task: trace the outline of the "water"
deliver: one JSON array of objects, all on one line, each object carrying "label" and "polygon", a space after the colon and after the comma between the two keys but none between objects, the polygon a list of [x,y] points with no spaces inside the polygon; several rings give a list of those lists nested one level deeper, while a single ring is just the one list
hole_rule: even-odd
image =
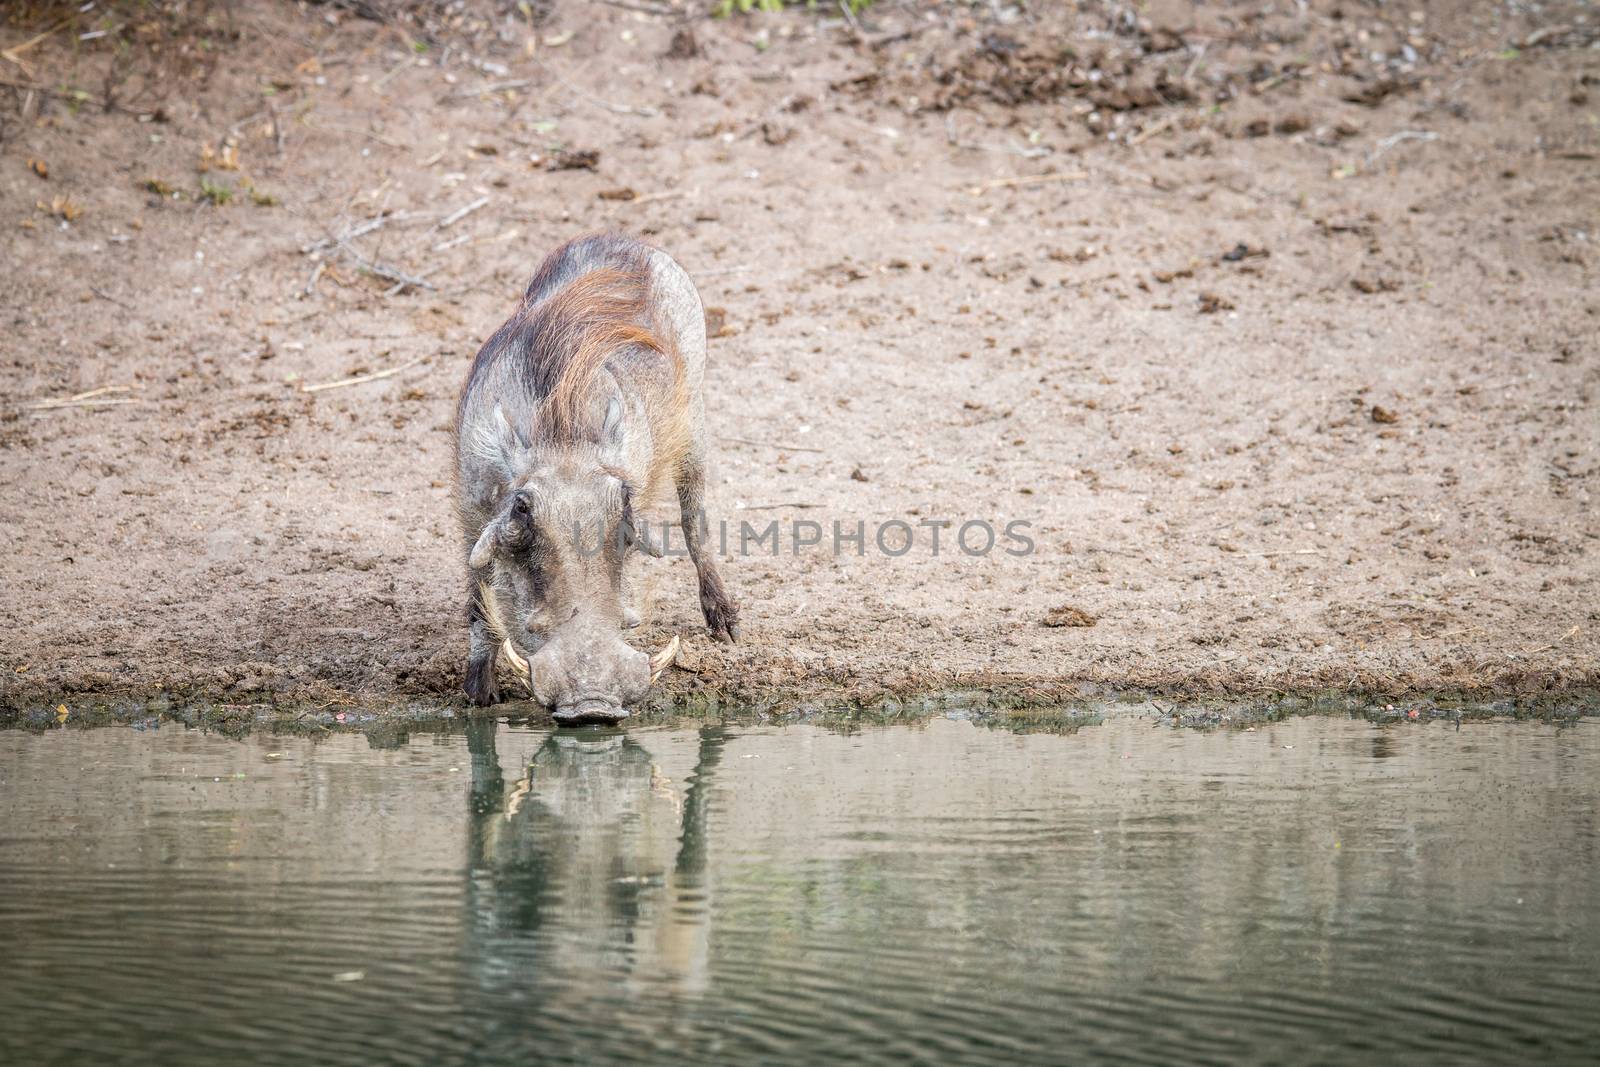
[{"label": "water", "polygon": [[1067,735],[1015,734],[942,719],[844,734],[811,727],[650,729],[596,736],[483,723],[382,748],[358,734],[230,739],[177,727],[0,734],[0,1064],[525,1064],[549,1062],[1297,1062],[1593,1060],[1600,1043],[1600,864],[1596,865],[1600,735],[1592,719],[1564,728],[1537,724],[1397,725],[1319,718],[1206,734],[1117,719]]}]

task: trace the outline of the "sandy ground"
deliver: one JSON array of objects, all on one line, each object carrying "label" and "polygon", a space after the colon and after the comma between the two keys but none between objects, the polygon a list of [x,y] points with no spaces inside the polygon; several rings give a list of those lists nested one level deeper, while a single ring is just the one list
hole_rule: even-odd
[{"label": "sandy ground", "polygon": [[[623,228],[670,250],[698,277],[714,328],[707,402],[718,439],[712,504],[731,523],[784,524],[779,554],[729,552],[721,570],[743,606],[744,639],[727,649],[706,639],[686,559],[645,564],[657,600],[641,644],[686,636],[668,693],[851,698],[985,686],[1046,699],[1088,684],[1250,694],[1330,688],[1546,696],[1600,683],[1599,389],[1600,385],[1600,13],[1587,5],[1362,3],[1158,5],[1010,8],[882,1],[852,26],[813,14],[686,20],[574,0],[420,23],[244,0],[211,10],[204,48],[125,28],[138,46],[118,53],[84,21],[0,61],[0,245],[3,249],[0,446],[0,706],[75,694],[187,693],[241,703],[458,694],[464,658],[463,565],[449,499],[452,403],[469,360],[548,248],[587,229]],[[917,522],[1028,522],[1033,554],[966,556]],[[871,530],[893,519],[913,524],[913,550],[891,558],[870,545]],[[868,552],[832,554],[833,522],[868,525]],[[820,522],[824,544],[794,552],[793,521]],[[24,19],[3,29],[5,48],[50,27]],[[427,280],[397,292],[365,263]],[[377,380],[308,393],[305,387],[401,368]]]}]

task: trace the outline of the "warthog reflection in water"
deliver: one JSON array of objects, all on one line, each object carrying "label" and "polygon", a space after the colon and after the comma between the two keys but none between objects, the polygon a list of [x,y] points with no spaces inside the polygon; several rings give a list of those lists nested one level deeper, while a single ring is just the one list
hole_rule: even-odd
[{"label": "warthog reflection in water", "polygon": [[667,988],[690,994],[704,991],[708,980],[709,890],[705,880],[711,779],[721,758],[723,737],[719,727],[702,730],[691,768],[687,752],[672,753],[687,764],[677,771],[687,788],[680,788],[641,742],[625,735],[551,734],[535,752],[519,777],[508,785],[496,751],[496,722],[471,723],[467,740],[472,757],[469,834],[468,928],[477,943],[467,955],[483,983],[524,987],[554,1010],[564,998],[575,1011],[595,999],[595,983],[625,976],[626,990]]}]

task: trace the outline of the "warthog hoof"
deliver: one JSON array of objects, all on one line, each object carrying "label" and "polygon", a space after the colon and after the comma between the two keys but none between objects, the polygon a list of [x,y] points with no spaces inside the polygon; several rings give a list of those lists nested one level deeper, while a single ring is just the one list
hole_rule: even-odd
[{"label": "warthog hoof", "polygon": [[592,724],[615,724],[627,718],[630,714],[624,707],[601,700],[585,700],[575,704],[558,707],[553,713],[553,718],[558,725],[569,726]]}]

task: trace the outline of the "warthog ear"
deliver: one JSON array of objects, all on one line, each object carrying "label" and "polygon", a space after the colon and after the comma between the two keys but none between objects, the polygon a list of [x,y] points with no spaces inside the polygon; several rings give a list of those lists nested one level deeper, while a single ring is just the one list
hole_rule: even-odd
[{"label": "warthog ear", "polygon": [[473,450],[481,458],[499,469],[503,477],[511,479],[527,467],[531,449],[530,442],[513,428],[501,406],[497,404],[489,420],[478,424]]},{"label": "warthog ear", "polygon": [[493,415],[499,447],[509,466],[515,467],[517,462],[530,448],[530,442],[522,437],[511,425],[501,406],[497,404]]}]

